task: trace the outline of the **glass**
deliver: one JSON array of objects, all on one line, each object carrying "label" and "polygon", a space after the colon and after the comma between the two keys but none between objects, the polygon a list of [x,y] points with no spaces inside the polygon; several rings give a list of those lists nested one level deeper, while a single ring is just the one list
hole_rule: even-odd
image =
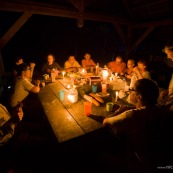
[{"label": "glass", "polygon": [[85,102],[84,103],[84,115],[86,116],[90,116],[91,115],[92,107],[92,103],[88,101],[87,101]]}]

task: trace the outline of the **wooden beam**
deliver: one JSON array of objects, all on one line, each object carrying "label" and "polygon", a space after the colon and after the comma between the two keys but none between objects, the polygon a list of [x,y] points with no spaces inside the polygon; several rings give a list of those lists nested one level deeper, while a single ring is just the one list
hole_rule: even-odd
[{"label": "wooden beam", "polygon": [[3,36],[0,40],[0,49],[2,49],[5,45],[15,34],[25,23],[32,15],[33,14],[29,12],[25,12],[13,25]]},{"label": "wooden beam", "polygon": [[143,34],[142,36],[141,34],[141,36],[132,46],[130,50],[131,52],[133,50],[145,39],[149,34],[150,33],[154,30],[155,26],[151,26],[153,27],[149,27]]},{"label": "wooden beam", "polygon": [[0,74],[1,76],[4,72],[4,68],[2,59],[1,50],[0,53]]},{"label": "wooden beam", "polygon": [[150,22],[140,23],[134,25],[133,28],[142,28],[152,26],[158,26],[169,25],[173,25],[173,19],[165,19],[167,20],[154,21]]},{"label": "wooden beam", "polygon": [[77,11],[73,10],[66,10],[62,9],[59,7],[54,5],[53,7],[46,6],[48,5],[44,3],[38,4],[40,5],[36,4],[32,3],[32,4],[28,2],[22,3],[12,2],[0,1],[0,10],[7,11],[17,12],[21,12],[28,11],[33,13],[34,14],[45,15],[54,16],[71,18],[78,19],[79,17],[79,16],[86,20],[92,20],[100,22],[114,22],[120,24],[126,24],[124,25],[131,23],[128,19],[123,18],[119,18],[111,15],[104,15],[100,14],[88,13],[86,12],[81,15],[81,13]]},{"label": "wooden beam", "polygon": [[127,41],[125,34],[121,28],[120,25],[119,25],[115,23],[113,23],[114,26],[116,30],[120,36],[121,39],[124,43],[125,45]]}]

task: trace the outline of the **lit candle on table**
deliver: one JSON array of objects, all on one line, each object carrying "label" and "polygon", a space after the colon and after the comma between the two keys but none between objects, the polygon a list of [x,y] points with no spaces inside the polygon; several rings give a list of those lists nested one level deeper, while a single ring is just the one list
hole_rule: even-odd
[{"label": "lit candle on table", "polygon": [[115,98],[115,102],[119,101],[118,100],[118,91],[116,91],[116,93],[114,94],[116,94]]},{"label": "lit candle on table", "polygon": [[102,72],[102,76],[103,80],[107,80],[108,74],[108,70],[107,69],[103,69]]},{"label": "lit candle on table", "polygon": [[68,96],[68,100],[72,103],[74,103],[76,99],[75,100],[75,95],[73,94],[69,94]]},{"label": "lit candle on table", "polygon": [[62,72],[63,77],[64,79],[65,71]]}]

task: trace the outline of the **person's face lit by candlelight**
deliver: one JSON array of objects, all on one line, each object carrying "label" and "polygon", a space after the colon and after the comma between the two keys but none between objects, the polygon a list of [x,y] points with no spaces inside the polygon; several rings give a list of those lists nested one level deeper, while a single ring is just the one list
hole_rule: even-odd
[{"label": "person's face lit by candlelight", "polygon": [[54,60],[54,56],[50,54],[49,56],[48,54],[47,61],[47,62],[49,65],[53,64]]}]

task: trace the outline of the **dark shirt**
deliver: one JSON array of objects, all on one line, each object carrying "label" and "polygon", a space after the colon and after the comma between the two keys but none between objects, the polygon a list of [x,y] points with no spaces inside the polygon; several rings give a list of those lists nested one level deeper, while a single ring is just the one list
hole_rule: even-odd
[{"label": "dark shirt", "polygon": [[42,73],[47,73],[48,68],[49,69],[52,70],[53,68],[60,71],[62,70],[61,66],[56,62],[53,62],[53,64],[49,65],[46,63],[42,66]]}]

